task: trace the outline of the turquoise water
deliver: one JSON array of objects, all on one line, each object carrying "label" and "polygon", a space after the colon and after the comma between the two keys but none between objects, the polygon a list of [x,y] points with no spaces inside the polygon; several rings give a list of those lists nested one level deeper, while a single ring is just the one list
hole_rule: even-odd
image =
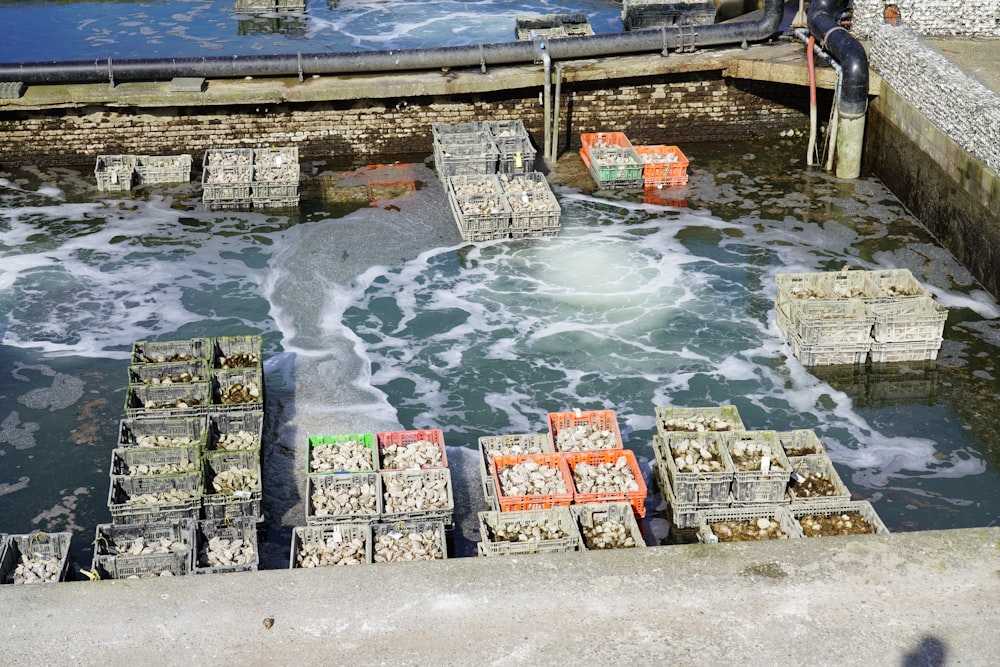
[{"label": "turquoise water", "polygon": [[[324,164],[306,165],[302,209],[295,215],[204,211],[195,184],[148,187],[123,197],[99,194],[88,171],[34,168],[0,171],[0,531],[74,530],[74,558],[87,567],[95,524],[107,521],[107,474],[124,398],[128,350],[133,341],[260,333],[264,341],[268,397],[265,509],[271,526],[264,564],[282,567],[291,526],[304,524],[304,445],[309,434],[442,427],[462,493],[456,538],[465,554],[476,533],[476,439],[482,435],[543,431],[549,410],[616,409],[624,438],[649,475],[654,406],[736,404],[750,429],[815,428],[854,496],[871,500],[891,531],[996,525],[1000,419],[996,414],[997,305],[875,179],[840,182],[801,165],[799,140],[765,144],[684,147],[692,161],[690,184],[664,194],[684,206],[647,205],[640,194],[595,193],[575,154],[564,157],[553,174],[564,227],[557,239],[462,244],[438,180],[424,164],[414,165],[418,190],[374,206],[328,202],[318,196],[317,180],[332,170]],[[808,370],[791,358],[774,322],[775,273],[837,269],[846,264],[864,268],[909,268],[951,311],[938,364]],[[652,541],[667,540],[663,499],[653,495],[647,525]]]}]

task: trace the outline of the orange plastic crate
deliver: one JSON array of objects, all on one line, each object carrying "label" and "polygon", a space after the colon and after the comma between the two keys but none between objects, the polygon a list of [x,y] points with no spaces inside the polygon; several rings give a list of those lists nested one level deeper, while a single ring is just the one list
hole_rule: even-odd
[{"label": "orange plastic crate", "polygon": [[[550,507],[571,505],[573,500],[573,483],[569,468],[563,456],[555,453],[545,453],[541,454],[506,456],[495,457],[492,475],[496,491],[496,497],[501,511],[518,511],[550,508]],[[560,469],[567,492],[559,494],[535,494],[515,496],[506,495],[499,479],[499,470],[515,465],[527,461],[534,461],[545,467],[556,468]]]},{"label": "orange plastic crate", "polygon": [[632,148],[632,144],[623,132],[600,132],[598,133],[581,133],[580,137],[582,146],[580,153],[585,163],[589,166],[590,160],[590,149],[595,146],[611,146],[628,148]]},{"label": "orange plastic crate", "polygon": [[635,146],[635,150],[643,160],[644,164],[643,174],[645,186],[666,185],[683,185],[689,180],[686,171],[690,161],[677,146],[655,145],[650,146]]},{"label": "orange plastic crate", "polygon": [[605,463],[615,463],[621,455],[626,457],[628,467],[632,472],[639,487],[636,491],[624,492],[590,493],[578,493],[574,483],[573,500],[575,504],[606,502],[627,502],[631,504],[635,513],[640,517],[644,517],[646,513],[644,505],[647,492],[647,488],[635,455],[632,450],[609,450],[582,452],[573,452],[562,454],[565,458],[572,478],[572,472],[579,463],[585,463],[595,466]]},{"label": "orange plastic crate", "polygon": [[432,468],[447,468],[448,466],[445,444],[442,431],[438,429],[430,430],[415,430],[395,432],[376,432],[376,445],[378,453],[378,471],[393,470],[382,467],[382,452],[384,448],[390,445],[406,446],[421,440],[425,440],[437,444],[440,448],[442,462],[440,466],[436,466]]},{"label": "orange plastic crate", "polygon": [[623,441],[614,410],[598,410],[596,411],[554,412],[548,414],[548,432],[554,451],[559,452],[556,445],[558,432],[563,429],[588,424],[599,430],[608,430],[613,432],[619,450],[623,448]]}]

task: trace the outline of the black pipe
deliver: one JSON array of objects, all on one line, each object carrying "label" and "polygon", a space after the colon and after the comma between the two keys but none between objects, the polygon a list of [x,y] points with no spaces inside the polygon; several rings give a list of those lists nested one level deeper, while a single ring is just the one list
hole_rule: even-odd
[{"label": "black pipe", "polygon": [[[241,78],[248,76],[268,76],[283,77],[469,67],[534,62],[539,59],[538,46],[534,42],[520,41],[507,43],[386,51],[160,59],[137,59],[20,63],[0,64],[0,81],[19,81],[30,84],[85,83],[168,80],[176,77]],[[763,16],[755,21],[663,28],[622,33],[555,39],[545,42],[545,48],[553,60],[560,60],[640,53],[692,46],[704,46],[765,40],[777,31],[784,13],[784,0],[766,0]]]},{"label": "black pipe", "polygon": [[847,0],[812,0],[807,13],[809,30],[823,49],[827,51],[840,63],[843,73],[843,78],[841,83],[840,112],[843,116],[854,117],[863,116],[866,112],[868,103],[869,69],[867,53],[861,44],[839,23],[839,15],[843,13],[847,5]]}]

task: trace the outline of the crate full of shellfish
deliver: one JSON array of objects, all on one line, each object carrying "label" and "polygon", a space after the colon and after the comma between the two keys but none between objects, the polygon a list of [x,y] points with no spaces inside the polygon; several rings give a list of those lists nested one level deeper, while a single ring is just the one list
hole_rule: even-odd
[{"label": "crate full of shellfish", "polygon": [[253,150],[254,182],[287,183],[299,183],[300,171],[298,147],[289,146],[285,147],[257,149]]},{"label": "crate full of shellfish", "polygon": [[478,439],[480,471],[484,495],[488,501],[496,496],[493,474],[494,458],[500,456],[549,453],[554,452],[552,443],[547,433],[538,434],[515,434],[499,436],[485,436]]},{"label": "crate full of shellfish", "polygon": [[203,202],[210,206],[236,206],[249,205],[250,201],[253,172],[253,149],[208,149],[204,155],[202,186],[203,190]]},{"label": "crate full of shellfish", "polygon": [[663,434],[674,432],[742,431],[746,429],[735,405],[721,405],[710,407],[694,407],[655,406],[654,411],[658,433]]},{"label": "crate full of shellfish", "polygon": [[622,450],[573,452],[565,454],[566,463],[571,472],[574,487],[573,496],[574,504],[610,502],[628,502],[639,517],[645,516],[645,500],[647,493],[647,488],[635,455],[631,450]]},{"label": "crate full of shellfish", "polygon": [[171,384],[195,382],[203,382],[208,380],[208,362],[204,359],[159,363],[149,363],[133,364],[128,367],[128,376],[129,384]]},{"label": "crate full of shellfish", "polygon": [[496,503],[503,512],[519,511],[571,505],[573,498],[573,487],[572,478],[564,457],[557,453],[500,456],[494,458],[494,486],[496,490]]},{"label": "crate full of shellfish", "polygon": [[137,155],[135,168],[139,184],[182,183],[190,181],[192,158],[190,154],[159,156]]},{"label": "crate full of shellfish", "polygon": [[512,211],[505,195],[501,194],[485,194],[458,196],[450,191],[448,195],[449,204],[458,227],[463,236],[499,233],[508,234],[511,227]]},{"label": "crate full of shellfish", "polygon": [[931,296],[930,292],[915,278],[910,270],[904,269],[888,269],[867,271],[868,278],[878,291],[877,297],[867,297],[865,301],[871,304],[877,303],[894,302],[922,297],[926,298]]},{"label": "crate full of shellfish", "polygon": [[211,341],[206,337],[173,341],[137,341],[133,343],[131,360],[131,364],[158,364],[174,362],[203,360],[208,361],[212,356],[212,350]]},{"label": "crate full of shellfish", "polygon": [[307,474],[374,472],[378,470],[378,459],[374,434],[364,433],[360,434],[343,434],[316,436],[309,436],[307,444]]},{"label": "crate full of shellfish", "polygon": [[725,433],[719,432],[692,433],[686,432],[674,432],[661,435],[654,435],[653,448],[659,450],[657,455],[662,466],[660,477],[669,483],[678,502],[684,505],[725,502],[730,496],[734,474],[734,468],[728,452]]},{"label": "crate full of shellfish", "polygon": [[457,197],[463,197],[475,195],[494,195],[503,193],[500,181],[495,174],[465,174],[447,177],[446,190]]},{"label": "crate full of shellfish", "polygon": [[337,525],[323,526],[301,526],[293,528],[289,569],[370,564],[372,561],[372,529],[369,523],[342,523]]},{"label": "crate full of shellfish", "polygon": [[570,509],[578,525],[586,550],[598,550],[645,547],[646,544],[631,504],[624,502],[601,502],[573,505]]},{"label": "crate full of shellfish", "polygon": [[204,411],[212,402],[211,384],[207,382],[194,382],[163,385],[144,384],[138,385],[128,385],[124,410],[129,417],[190,415]]},{"label": "crate full of shellfish", "polygon": [[672,489],[668,481],[660,480],[661,489],[668,503],[671,522],[674,528],[683,530],[688,529],[696,529],[698,525],[698,516],[701,512],[731,508],[733,502],[731,493],[724,501],[713,503],[708,502],[689,504],[684,504],[677,502]]},{"label": "crate full of shellfish", "polygon": [[97,525],[92,568],[102,579],[148,578],[162,576],[178,576],[190,574],[194,565],[195,535],[195,519],[176,519],[132,525],[104,524]]},{"label": "crate full of shellfish", "polygon": [[376,472],[359,473],[346,474],[308,474],[306,485],[306,522],[310,527],[340,523],[371,523],[377,521],[383,512],[383,487],[381,475]]},{"label": "crate full of shellfish", "polygon": [[869,501],[849,501],[836,504],[813,506],[800,505],[789,507],[790,513],[805,537],[815,537],[841,535],[890,534],[889,531]]},{"label": "crate full of shellfish", "polygon": [[796,336],[798,340],[807,345],[818,344],[869,344],[876,315],[859,299],[846,299],[838,302],[818,302],[806,300],[793,301],[788,304],[787,314],[780,309],[776,310],[778,326],[786,333],[786,337],[790,334]]},{"label": "crate full of shellfish", "polygon": [[260,456],[259,450],[211,451],[204,456],[204,476],[205,490],[202,500],[204,518],[221,520],[248,515],[262,521],[262,486]]},{"label": "crate full of shellfish", "polygon": [[554,195],[550,192],[523,192],[519,194],[506,194],[508,206],[511,210],[511,230],[529,230],[558,229],[560,222],[561,209]]},{"label": "crate full of shellfish", "polygon": [[512,512],[491,511],[478,513],[479,529],[481,539],[477,547],[478,555],[484,557],[491,556],[580,551],[584,548],[577,523],[568,506],[558,506],[553,508]]},{"label": "crate full of shellfish", "polygon": [[589,159],[584,160],[594,180],[600,188],[642,188],[644,184],[643,171],[644,165],[634,148],[603,148],[595,146],[591,148]]},{"label": "crate full of shellfish", "polygon": [[208,443],[205,451],[260,450],[262,442],[264,415],[262,410],[249,410],[245,411],[228,411],[222,412],[210,411],[207,416],[208,432]]},{"label": "crate full of shellfish", "polygon": [[111,476],[133,476],[185,474],[201,471],[201,450],[196,444],[183,447],[157,447],[153,448],[137,447],[116,448],[112,452],[112,459],[110,472]]},{"label": "crate full of shellfish", "polygon": [[213,370],[211,374],[212,408],[216,410],[262,410],[264,402],[264,377],[262,371],[256,368],[239,368],[235,369]]},{"label": "crate full of shellfish", "polygon": [[95,168],[95,175],[99,192],[128,192],[132,187],[135,175],[136,155],[102,155],[97,157]]},{"label": "crate full of shellfish", "polygon": [[142,476],[138,475],[112,476],[110,482],[108,505],[114,524],[132,524],[183,518],[198,519],[200,514],[202,501],[203,474],[199,471],[190,473]]},{"label": "crate full of shellfish", "polygon": [[202,520],[197,522],[195,529],[195,560],[193,574],[214,574],[234,572],[257,571],[259,563],[257,524],[253,517],[236,517],[220,521],[214,520]]},{"label": "crate full of shellfish", "polygon": [[251,368],[262,369],[262,337],[258,335],[219,336],[211,339],[208,353],[211,359],[213,369],[228,369]]},{"label": "crate full of shellfish", "polygon": [[806,343],[799,338],[795,331],[791,330],[786,333],[787,341],[795,358],[804,366],[856,365],[865,363],[874,344],[869,341],[857,343],[840,343],[836,342],[824,343]]},{"label": "crate full of shellfish", "polygon": [[850,492],[836,471],[832,461],[826,454],[815,454],[789,459],[792,472],[787,488],[787,497],[793,508],[800,506],[814,506],[821,503],[830,504],[843,503],[851,500]]},{"label": "crate full of shellfish", "polygon": [[453,518],[455,507],[451,471],[445,467],[419,470],[387,470],[379,473],[382,479],[383,500],[381,522],[429,520],[440,520],[449,526],[453,524]]},{"label": "crate full of shellfish", "polygon": [[803,538],[802,529],[786,507],[775,505],[763,505],[755,508],[735,508],[706,511],[699,513],[697,535],[699,542],[708,543],[725,542],[758,541],[780,539]]},{"label": "crate full of shellfish", "polygon": [[379,432],[375,435],[379,467],[379,471],[428,469],[448,467],[445,443],[443,433],[440,429]]},{"label": "crate full of shellfish", "polygon": [[556,452],[570,452],[604,450],[622,450],[623,441],[615,412],[611,410],[601,410],[585,411],[577,409],[573,411],[548,413],[548,431]]},{"label": "crate full of shellfish", "polygon": [[690,162],[677,146],[659,145],[634,146],[644,165],[643,174],[645,188],[681,185],[688,183],[687,168]]},{"label": "crate full of shellfish", "polygon": [[900,298],[887,302],[869,304],[874,319],[872,335],[876,343],[889,343],[938,341],[942,339],[948,314],[948,310],[934,301],[931,297]]},{"label": "crate full of shellfish", "polygon": [[777,274],[775,278],[776,284],[776,307],[788,314],[790,304],[807,301],[823,304],[830,304],[853,298],[868,299],[880,297],[881,293],[878,287],[872,280],[870,272],[863,270],[844,270],[827,272]]},{"label": "crate full of shellfish", "polygon": [[714,24],[716,17],[717,9],[714,2],[703,0],[686,0],[671,2],[663,2],[663,0],[623,0],[621,18],[626,31],[689,25]]},{"label": "crate full of shellfish", "polygon": [[525,41],[540,38],[546,39],[593,35],[594,33],[586,14],[580,13],[572,14],[516,15],[515,22],[515,36],[518,41]]},{"label": "crate full of shellfish", "polygon": [[822,442],[814,431],[810,429],[798,429],[790,431],[775,432],[786,456],[790,460],[795,457],[826,454],[826,450]]},{"label": "crate full of shellfish", "polygon": [[5,545],[0,542],[0,584],[56,583],[64,580],[68,570],[68,557],[72,534],[68,532],[49,533],[38,531],[28,534],[14,534],[6,536]]},{"label": "crate full of shellfish", "polygon": [[163,448],[188,447],[194,446],[201,450],[206,447],[208,430],[205,415],[193,415],[192,416],[138,417],[127,418],[120,421],[118,441],[118,447]]},{"label": "crate full of shellfish", "polygon": [[372,563],[385,563],[440,560],[447,559],[446,524],[441,520],[428,519],[376,524],[372,525]]},{"label": "crate full of shellfish", "polygon": [[633,145],[624,132],[597,132],[595,133],[580,133],[581,146],[580,153],[581,157],[586,164],[589,164],[592,156],[590,151],[594,148],[600,149],[617,148],[633,149]]},{"label": "crate full of shellfish", "polygon": [[779,441],[776,431],[738,431],[728,435],[725,442],[734,470],[732,491],[735,503],[784,502],[786,489],[790,478],[791,470],[789,462]]}]

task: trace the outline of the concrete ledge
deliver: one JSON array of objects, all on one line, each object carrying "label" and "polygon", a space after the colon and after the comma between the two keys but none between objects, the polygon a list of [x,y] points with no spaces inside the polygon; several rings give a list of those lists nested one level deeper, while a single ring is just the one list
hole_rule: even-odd
[{"label": "concrete ledge", "polygon": [[1000,607],[1000,527],[851,538],[802,539],[767,543],[667,546],[635,550],[305,570],[287,570],[142,581],[83,582],[27,587],[2,586],[4,660],[12,664],[111,664],[127,657],[130,663],[175,664],[533,664],[883,664],[995,664],[997,644],[992,635]]}]

